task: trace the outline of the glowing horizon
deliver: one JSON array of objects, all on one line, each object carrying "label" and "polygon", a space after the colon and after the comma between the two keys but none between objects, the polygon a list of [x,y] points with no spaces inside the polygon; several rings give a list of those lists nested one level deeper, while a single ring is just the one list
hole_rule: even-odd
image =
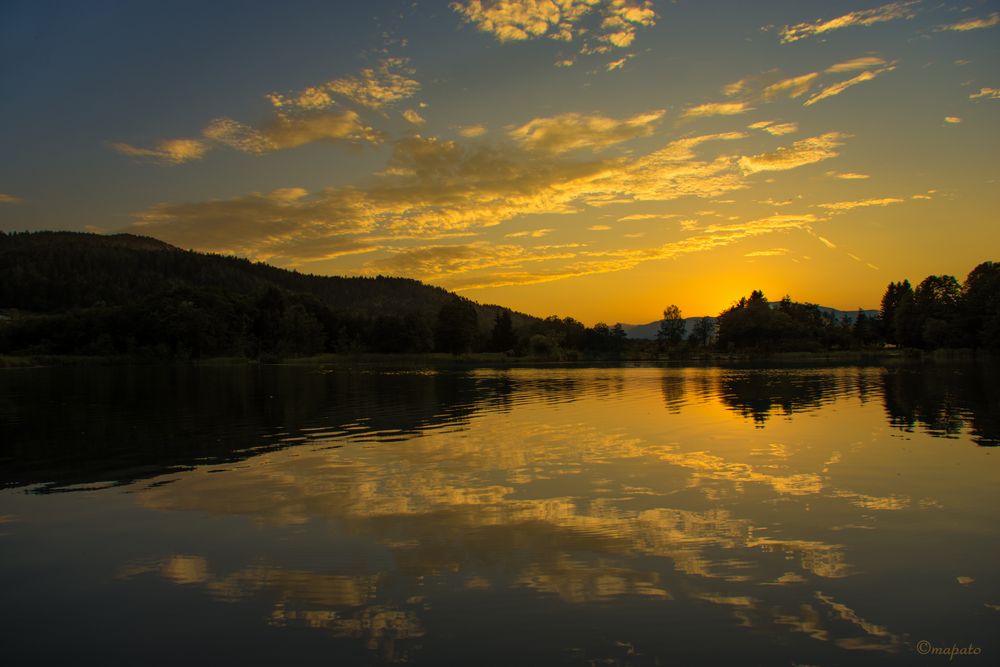
[{"label": "glowing horizon", "polygon": [[686,316],[714,315],[753,289],[846,310],[876,307],[887,282],[949,273],[960,279],[999,249],[1000,15],[995,1],[948,2],[783,2],[755,8],[736,2],[694,6],[645,0],[459,0],[350,6],[245,4],[237,16],[224,8],[182,4],[169,10],[114,3],[88,10],[66,5],[60,12],[18,3],[3,10],[6,85],[19,103],[0,109],[7,160],[0,167],[0,230],[56,229],[142,233],[188,249],[235,254],[319,275],[402,275],[531,314],[638,324],[657,319],[666,304],[677,303]]}]

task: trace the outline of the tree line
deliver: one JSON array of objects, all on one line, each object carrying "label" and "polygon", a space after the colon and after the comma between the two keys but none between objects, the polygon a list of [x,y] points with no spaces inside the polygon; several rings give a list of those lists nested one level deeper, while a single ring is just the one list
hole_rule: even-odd
[{"label": "tree line", "polygon": [[715,317],[700,318],[689,327],[676,306],[667,307],[655,341],[629,339],[622,324],[587,326],[570,317],[536,318],[498,306],[478,304],[442,289],[408,279],[383,277],[351,278],[308,275],[238,258],[180,250],[154,239],[123,234],[111,236],[63,232],[0,234],[0,353],[24,355],[119,355],[176,359],[230,356],[252,358],[302,357],[325,353],[451,353],[490,352],[552,360],[617,359],[699,351],[812,351],[895,346],[928,349],[944,347],[1000,348],[1000,263],[982,262],[961,284],[953,276],[929,276],[914,289],[907,280],[888,284],[876,317],[860,309],[855,317],[838,319],[815,304],[793,302],[789,296],[772,303],[757,289]]},{"label": "tree line", "polygon": [[1000,264],[987,261],[974,268],[962,284],[951,275],[930,275],[913,288],[908,280],[889,283],[883,295],[878,312],[873,317],[860,308],[855,316],[838,318],[815,304],[793,302],[789,296],[771,303],[759,289],[735,302],[715,319],[705,318],[697,323],[684,340],[684,321],[677,306],[670,306],[664,311],[657,337],[659,349],[681,350],[701,347],[722,351],[746,350],[761,351],[817,351],[843,349],[881,348],[888,346],[929,350],[947,348],[1000,349]]},{"label": "tree line", "polygon": [[622,325],[586,327],[572,318],[537,318],[494,305],[482,305],[416,280],[386,277],[331,277],[302,274],[239,258],[181,250],[151,238],[123,234],[110,236],[66,232],[0,233],[0,353],[19,355],[85,355],[180,359],[216,357],[276,358],[309,356],[325,353],[446,353],[493,352],[557,360],[621,356],[627,344]]}]

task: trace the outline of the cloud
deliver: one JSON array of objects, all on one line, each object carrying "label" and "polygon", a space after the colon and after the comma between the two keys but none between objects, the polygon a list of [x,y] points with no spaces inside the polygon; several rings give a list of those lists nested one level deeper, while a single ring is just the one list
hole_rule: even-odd
[{"label": "cloud", "polygon": [[817,206],[827,210],[840,212],[862,207],[885,206],[898,203],[902,203],[904,200],[900,198],[888,197],[890,198],[874,198],[862,200],[836,202],[820,204]]},{"label": "cloud", "polygon": [[988,16],[990,17],[970,19],[950,24],[938,26],[936,30],[943,31],[959,31],[961,32],[992,27],[1000,24],[1000,13],[994,12]]},{"label": "cloud", "polygon": [[[633,44],[638,28],[655,26],[657,16],[649,0],[467,0],[463,2],[451,2],[451,8],[480,31],[490,34],[501,43],[543,38],[569,42],[582,38],[584,43],[580,53],[603,53],[615,48],[624,48]],[[598,25],[594,27],[582,25],[592,14],[599,19]]]},{"label": "cloud", "polygon": [[0,193],[0,204],[18,204],[23,202],[22,198],[10,194]]},{"label": "cloud", "polygon": [[840,73],[859,70],[873,69],[882,67],[887,64],[885,60],[879,57],[869,56],[857,58],[830,66],[825,71],[828,73]]},{"label": "cloud", "polygon": [[613,61],[609,62],[605,67],[608,72],[623,68],[624,64],[634,56],[630,54],[623,57]]},{"label": "cloud", "polygon": [[613,229],[607,225],[592,225],[586,228],[589,231],[607,231]]},{"label": "cloud", "polygon": [[463,137],[468,138],[473,138],[481,136],[487,133],[487,128],[483,125],[477,124],[473,125],[463,126],[458,129],[458,134]]},{"label": "cloud", "polygon": [[749,156],[744,156],[739,159],[739,165],[744,174],[752,174],[765,171],[782,171],[817,162],[837,156],[836,148],[842,145],[843,141],[848,135],[837,132],[830,132],[818,136],[804,139],[794,142],[791,147],[779,148],[776,152]]},{"label": "cloud", "polygon": [[962,122],[962,118],[955,116],[946,116],[943,121],[948,124],[958,124]]},{"label": "cloud", "polygon": [[[214,119],[203,129],[201,138],[170,139],[161,141],[153,148],[143,148],[124,143],[114,143],[110,146],[120,154],[152,160],[169,166],[203,158],[215,145],[222,145],[243,152],[256,155],[291,148],[318,141],[341,141],[380,144],[384,135],[363,122],[356,111],[348,109],[327,110],[337,104],[337,97],[374,110],[413,96],[419,89],[419,83],[407,77],[414,72],[402,58],[385,58],[374,68],[364,68],[358,76],[348,76],[304,89],[298,93],[289,95],[274,93],[267,96],[276,110],[270,120],[260,128],[226,117]],[[421,116],[411,109],[402,113],[407,120],[415,124],[422,122]]]},{"label": "cloud", "polygon": [[527,237],[532,238],[540,238],[545,236],[555,230],[549,228],[542,228],[544,229],[527,230],[509,233],[505,235],[505,238],[523,238]]},{"label": "cloud", "polygon": [[569,113],[547,118],[536,118],[521,126],[510,131],[509,135],[527,149],[549,153],[558,154],[577,149],[585,148],[595,151],[629,140],[650,135],[665,113],[662,109],[619,120],[604,116]]},{"label": "cloud", "polygon": [[201,159],[210,148],[208,144],[199,139],[184,138],[165,140],[161,141],[152,149],[136,147],[126,143],[115,143],[111,145],[112,149],[121,154],[126,156],[152,160],[166,165],[175,165],[194,160]]},{"label": "cloud", "polygon": [[786,248],[773,248],[771,249],[755,251],[745,254],[744,257],[769,257],[782,256],[788,254],[789,250]]},{"label": "cloud", "polygon": [[768,198],[770,199],[761,200],[756,203],[777,207],[783,207],[791,204],[796,201],[793,199],[779,200],[775,200],[772,198]]},{"label": "cloud", "polygon": [[783,27],[779,33],[781,43],[785,44],[797,41],[802,39],[853,26],[869,26],[878,23],[901,19],[912,19],[916,13],[910,8],[917,3],[915,0],[900,2],[894,2],[875,8],[855,11],[830,19],[825,20],[821,19],[813,23],[805,22]]},{"label": "cloud", "polygon": [[771,100],[778,96],[788,96],[792,98],[799,97],[809,91],[820,75],[817,71],[806,74],[786,79],[767,86],[763,91],[762,95],[765,100]]},{"label": "cloud", "polygon": [[753,109],[745,102],[730,102],[728,103],[708,103],[690,107],[681,115],[681,118],[693,118],[722,115],[734,115],[746,112]]},{"label": "cloud", "polygon": [[414,125],[421,125],[426,122],[424,118],[416,111],[412,109],[407,109],[402,112],[403,118],[410,123]]},{"label": "cloud", "polygon": [[732,97],[746,92],[750,84],[750,79],[742,79],[726,85],[722,89],[723,94],[728,97]]},{"label": "cloud", "polygon": [[258,129],[228,118],[222,118],[212,121],[203,132],[203,136],[215,142],[246,153],[259,154],[292,148],[319,141],[333,142],[337,141],[358,142],[376,144],[381,142],[381,134],[372,128],[364,125],[355,111],[347,110],[339,112],[314,112],[290,115],[279,111],[266,126]]},{"label": "cloud", "polygon": [[356,104],[373,109],[378,109],[412,97],[420,90],[420,84],[411,77],[415,71],[409,67],[407,58],[384,58],[375,68],[365,68],[356,76],[347,76],[306,88],[298,93],[288,94],[272,93],[266,96],[273,106],[282,109],[293,109],[311,111],[326,109],[334,105],[338,97]]},{"label": "cloud", "polygon": [[822,236],[816,235],[816,238],[824,244],[827,248],[832,249],[836,249],[837,246],[832,242]]},{"label": "cloud", "polygon": [[387,258],[369,261],[365,266],[368,273],[407,275],[415,275],[427,280],[435,280],[483,269],[510,268],[519,268],[526,263],[574,258],[576,253],[561,249],[539,251],[509,244],[493,244],[481,241],[467,244],[426,246],[395,251]]},{"label": "cloud", "polygon": [[[833,133],[800,141],[773,155],[745,157],[728,153],[720,144],[743,140],[746,133],[730,132],[681,138],[644,155],[581,159],[571,159],[559,151],[527,150],[517,143],[505,145],[464,144],[432,137],[407,136],[392,143],[392,155],[379,177],[364,184],[308,192],[300,188],[288,188],[227,199],[185,203],[160,203],[136,214],[130,231],[152,235],[182,247],[241,255],[285,265],[362,253],[381,253],[364,266],[366,271],[398,271],[453,287],[549,281],[596,272],[616,271],[638,262],[716,247],[751,236],[803,227],[816,216],[780,216],[749,223],[714,225],[695,231],[697,235],[676,245],[611,256],[561,248],[535,248],[529,252],[507,243],[494,252],[486,241],[463,244],[422,246],[426,253],[399,244],[405,239],[431,240],[468,235],[473,231],[531,215],[569,214],[611,203],[665,202],[685,197],[716,198],[722,194],[749,187],[746,175],[760,171],[789,169],[833,156],[843,134]],[[541,229],[523,233],[514,231],[508,238],[538,238],[549,231]],[[533,271],[524,270],[524,262],[532,262]]]},{"label": "cloud", "polygon": [[320,259],[374,250],[372,245],[347,236],[371,230],[374,222],[365,215],[361,200],[351,191],[330,191],[311,196],[303,188],[283,188],[266,193],[253,193],[232,199],[185,203],[160,203],[138,214],[131,230],[151,235],[183,248],[196,248],[204,251],[242,255],[261,260],[289,257],[312,259]]},{"label": "cloud", "polygon": [[[584,276],[622,271],[646,262],[676,258],[683,255],[708,251],[764,235],[801,230],[810,231],[810,225],[820,221],[814,214],[799,215],[776,215],[739,224],[709,226],[693,236],[652,248],[609,250],[583,250],[568,252],[560,246],[527,249],[516,246],[491,246],[485,242],[453,246],[435,246],[403,251],[390,260],[376,260],[366,265],[369,272],[397,271],[435,281],[451,289],[461,291],[505,286],[538,284]],[[536,266],[529,272],[521,266],[526,262],[541,263],[558,260],[559,266]]]},{"label": "cloud", "polygon": [[891,65],[880,69],[865,71],[849,79],[826,87],[805,101],[803,106],[810,106],[822,100],[839,94],[848,88],[861,83],[872,80],[881,74],[896,69]]},{"label": "cloud", "polygon": [[748,129],[756,129],[765,131],[774,136],[780,136],[790,134],[798,131],[798,127],[797,123],[791,122],[783,123],[779,123],[772,121],[759,121],[748,126]]},{"label": "cloud", "polygon": [[678,217],[678,214],[633,214],[618,218],[618,222],[640,221],[649,220],[665,220]]},{"label": "cloud", "polygon": [[982,87],[978,92],[969,95],[969,99],[980,99],[984,98],[989,99],[1000,99],[1000,89],[989,87]]},{"label": "cloud", "polygon": [[857,180],[868,179],[870,175],[853,172],[841,172],[829,171],[825,174],[834,178],[845,180]]}]

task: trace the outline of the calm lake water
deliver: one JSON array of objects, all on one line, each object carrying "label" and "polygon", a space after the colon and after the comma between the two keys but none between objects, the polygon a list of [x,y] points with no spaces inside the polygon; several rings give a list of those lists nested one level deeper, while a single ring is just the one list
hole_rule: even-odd
[{"label": "calm lake water", "polygon": [[140,367],[0,370],[0,633],[6,665],[98,660],[102,664],[250,664],[743,665],[949,664],[949,656],[921,654],[929,647],[975,647],[979,655],[956,655],[950,664],[1000,664],[1000,373],[985,365],[756,369],[704,368],[390,369],[374,367]]}]

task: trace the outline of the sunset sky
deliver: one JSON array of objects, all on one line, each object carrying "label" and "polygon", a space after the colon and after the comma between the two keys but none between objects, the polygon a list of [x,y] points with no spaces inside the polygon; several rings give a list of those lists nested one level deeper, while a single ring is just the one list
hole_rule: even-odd
[{"label": "sunset sky", "polygon": [[453,2],[58,2],[6,0],[0,7],[0,230],[62,229],[146,234],[184,248],[234,254],[314,274],[407,276],[536,315],[573,316],[585,322],[649,322],[673,302],[688,316],[714,314],[754,288],[842,309],[875,308],[888,281],[944,273],[963,278],[979,261],[1000,259],[1000,5],[996,0],[871,2],[829,1],[460,0]]}]

